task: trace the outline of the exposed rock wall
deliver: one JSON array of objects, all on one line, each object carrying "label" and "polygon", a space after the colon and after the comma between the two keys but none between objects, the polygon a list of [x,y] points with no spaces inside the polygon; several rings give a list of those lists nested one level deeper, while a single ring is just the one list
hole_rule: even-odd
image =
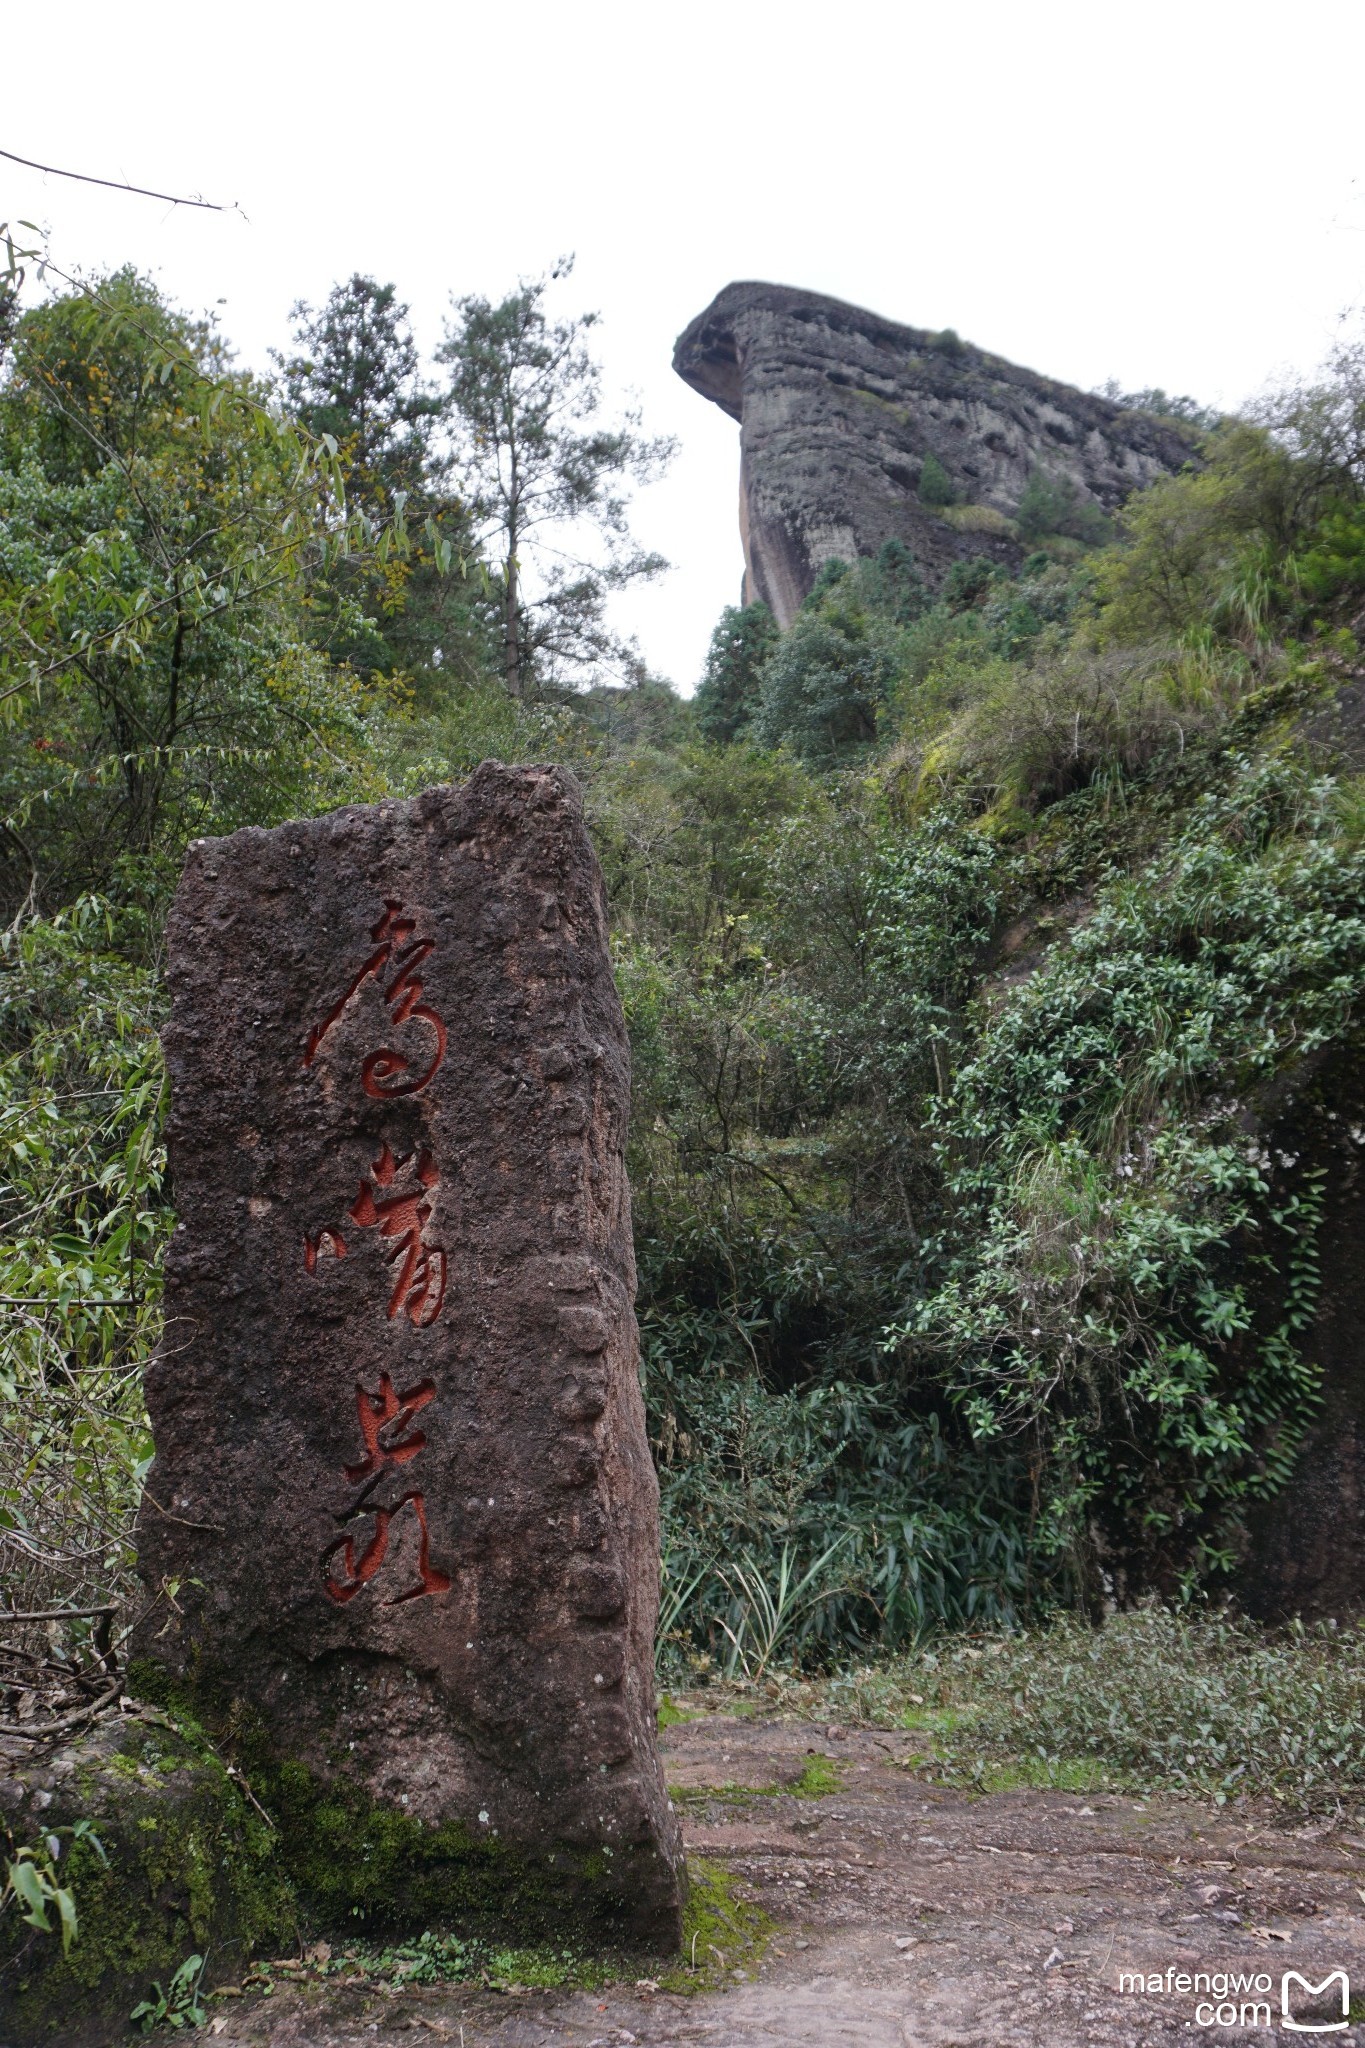
[{"label": "exposed rock wall", "polygon": [[[1112,512],[1129,494],[1189,460],[1189,440],[1169,424],[1040,376],[955,338],[900,325],[825,295],[762,283],[729,285],[679,338],[673,358],[677,374],[741,425],[740,525],[745,557],[745,601],[762,600],[788,626],[825,560],[871,554],[889,537],[904,539],[935,584],[953,561],[978,554],[1014,564],[1027,552],[1012,528],[1013,516],[1034,471],[1074,486],[1077,502]],[[942,464],[959,502],[938,508],[920,501],[921,470],[928,455]]]}]

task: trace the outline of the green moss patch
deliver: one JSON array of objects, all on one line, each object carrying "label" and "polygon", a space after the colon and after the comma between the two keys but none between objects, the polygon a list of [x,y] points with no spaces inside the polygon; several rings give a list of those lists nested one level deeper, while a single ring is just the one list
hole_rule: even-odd
[{"label": "green moss patch", "polygon": [[[106,2036],[156,1980],[168,1981],[190,1952],[211,1953],[217,1976],[239,1972],[259,1942],[291,1934],[294,1923],[293,1895],[278,1866],[275,1835],[199,1732],[153,1716],[108,1723],[51,1771],[37,1764],[14,1774],[28,1800],[7,1817],[5,1855],[44,1832],[88,1817],[104,1855],[87,1839],[74,1840],[61,1862],[61,1880],[73,1893],[78,1919],[78,1936],[65,1953],[59,1938],[26,1926],[11,1912],[0,1921],[0,2038],[15,2045],[59,2040],[64,2048]],[[52,1793],[47,1806],[33,1806],[44,1791]]]},{"label": "green moss patch", "polygon": [[618,1875],[610,1848],[560,1845],[542,1853],[525,1853],[501,1839],[493,1827],[476,1831],[456,1819],[434,1826],[369,1796],[365,1789],[340,1775],[327,1782],[302,1763],[278,1756],[258,1719],[240,1703],[186,1690],[154,1664],[137,1664],[131,1674],[143,1695],[156,1698],[189,1723],[199,1714],[276,1825],[279,1867],[312,1934],[382,1941],[424,1928],[453,1928],[489,1940],[513,1934],[561,1942],[567,1933],[603,1947],[629,1946],[624,1936],[634,1919],[625,1857]]},{"label": "green moss patch", "polygon": [[692,1721],[701,1717],[697,1712],[687,1710],[679,1706],[667,1692],[660,1697],[657,1712],[657,1728],[661,1732],[672,1726]]},{"label": "green moss patch", "polygon": [[270,1996],[280,1983],[331,1982],[391,1990],[451,1983],[477,1984],[498,1991],[568,1988],[595,1988],[620,1976],[625,1965],[616,1959],[551,1944],[508,1946],[455,1934],[426,1931],[413,1938],[386,1944],[353,1940],[334,1947],[323,1940],[312,1944],[299,1956],[253,1965],[240,1989]]},{"label": "green moss patch", "polygon": [[785,1789],[790,1795],[805,1799],[818,1799],[838,1793],[842,1783],[844,1767],[835,1761],[820,1755],[813,1755],[808,1760],[800,1776]]},{"label": "green moss patch", "polygon": [[842,1785],[845,1766],[824,1756],[811,1755],[797,1778],[789,1781],[756,1786],[746,1786],[731,1782],[717,1786],[669,1786],[670,1796],[678,1809],[695,1811],[713,1805],[739,1807],[754,1801],[786,1796],[802,1799],[820,1799],[837,1793]]},{"label": "green moss patch", "polygon": [[666,1969],[657,1979],[659,1989],[687,1993],[714,1987],[722,1977],[733,1978],[736,1970],[748,1976],[756,1970],[776,1929],[774,1921],[742,1893],[740,1878],[724,1864],[708,1859],[688,1863],[689,1897],[684,1916],[682,1962]]},{"label": "green moss patch", "polygon": [[544,1931],[563,1923],[565,1894],[599,1893],[599,1919],[610,1923],[619,1904],[610,1888],[610,1868],[600,1850],[585,1854],[564,1850],[539,1858],[526,1857],[505,1845],[491,1830],[477,1835],[457,1820],[434,1827],[368,1798],[361,1789],[340,1780],[326,1786],[300,1764],[258,1757],[252,1764],[252,1782],[279,1825],[281,1862],[316,1928],[382,1935],[446,1923],[497,1923]]}]

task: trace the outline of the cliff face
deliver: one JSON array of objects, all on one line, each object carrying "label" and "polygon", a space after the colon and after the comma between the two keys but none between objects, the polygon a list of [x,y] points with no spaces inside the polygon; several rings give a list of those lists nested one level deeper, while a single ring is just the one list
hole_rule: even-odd
[{"label": "cliff face", "polygon": [[[741,428],[740,524],[745,556],[745,601],[766,601],[782,627],[789,625],[824,561],[874,552],[889,537],[903,538],[935,585],[954,560],[981,555],[1015,565],[1027,551],[1013,520],[1030,479],[1039,474],[1073,493],[1073,508],[1112,511],[1132,492],[1187,462],[1191,444],[1174,426],[1037,375],[954,337],[899,325],[825,295],[757,282],[728,285],[677,340],[673,366],[686,382],[737,420]],[[942,468],[956,503],[932,505],[923,498],[946,495],[936,470],[922,474],[930,457]]]}]

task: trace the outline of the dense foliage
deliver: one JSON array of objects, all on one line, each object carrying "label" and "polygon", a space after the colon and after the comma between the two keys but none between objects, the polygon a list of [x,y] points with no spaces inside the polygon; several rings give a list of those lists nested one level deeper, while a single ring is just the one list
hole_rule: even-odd
[{"label": "dense foliage", "polygon": [[[172,1203],[160,1155],[160,928],[187,838],[464,775],[484,754],[564,760],[585,780],[636,1059],[631,1145],[647,1402],[665,1505],[665,1657],[712,1657],[736,1672],[919,1638],[937,1624],[1004,1624],[1056,1604],[1188,1591],[1236,1570],[1250,1508],[1283,1487],[1317,1396],[1303,1335],[1316,1305],[1316,1228],[1328,1190],[1303,1076],[1358,1064],[1365,949],[1365,802],[1323,714],[1353,677],[1365,577],[1365,365],[1351,349],[1260,421],[1219,422],[1188,411],[1192,466],[1130,502],[1112,532],[1052,480],[1035,478],[1019,508],[1017,573],[981,556],[956,564],[936,593],[902,544],[826,570],[786,634],[759,605],[725,612],[693,703],[647,677],[616,688],[602,602],[613,581],[657,566],[630,546],[619,479],[648,473],[663,452],[627,426],[603,428],[585,327],[555,326],[534,283],[500,303],[460,299],[435,379],[422,371],[392,287],[353,277],[320,309],[302,307],[273,387],[238,372],[219,338],[123,272],[38,303],[18,320],[0,384],[0,872],[8,928],[0,971],[0,1110],[6,1142],[0,1547],[36,1600],[127,1589],[129,1521],[148,1455],[137,1378],[156,1333],[156,1257]],[[595,518],[609,545],[594,565],[524,580],[538,519]],[[515,450],[531,495],[508,500]]]}]

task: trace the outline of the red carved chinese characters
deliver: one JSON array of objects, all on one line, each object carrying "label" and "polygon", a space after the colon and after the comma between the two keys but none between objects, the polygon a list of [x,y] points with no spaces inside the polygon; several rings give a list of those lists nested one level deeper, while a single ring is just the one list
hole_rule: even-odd
[{"label": "red carved chinese characters", "polygon": [[[324,1550],[321,1561],[325,1589],[331,1600],[344,1605],[375,1577],[388,1558],[394,1525],[407,1515],[417,1534],[416,1581],[384,1603],[391,1606],[450,1589],[451,1578],[431,1564],[424,1492],[407,1484],[405,1469],[428,1442],[413,1418],[435,1398],[435,1384],[429,1378],[400,1394],[384,1371],[376,1394],[357,1384],[356,1406],[364,1457],[344,1470],[346,1482],[360,1491],[335,1517],[343,1532]],[[387,1306],[389,1321],[405,1316],[415,1329],[427,1328],[441,1312],[447,1281],[446,1251],[426,1240],[441,1176],[432,1155],[424,1147],[398,1161],[386,1141],[364,1177],[346,1216],[359,1230],[375,1229],[394,1279]],[[379,1099],[416,1094],[429,1084],[445,1059],[448,1032],[440,1014],[425,1001],[419,971],[434,949],[434,941],[415,937],[417,922],[397,899],[388,899],[370,935],[376,946],[331,1011],[309,1032],[302,1064],[311,1067],[326,1037],[367,979],[378,980],[394,1024],[420,1023],[432,1034],[435,1044],[425,1069],[415,1074],[407,1056],[385,1045],[369,1052],[362,1061],[359,1080],[366,1094]],[[304,1240],[305,1270],[316,1274],[321,1259],[345,1259],[348,1246],[340,1228],[329,1227]]]},{"label": "red carved chinese characters", "polygon": [[397,1499],[382,1505],[378,1498],[384,1479],[418,1456],[427,1441],[424,1431],[412,1427],[413,1417],[435,1397],[435,1386],[429,1379],[401,1394],[396,1391],[389,1374],[381,1373],[377,1395],[358,1384],[356,1391],[357,1413],[365,1455],[359,1463],[345,1467],[347,1481],[361,1488],[355,1500],[336,1517],[343,1525],[362,1517],[372,1522],[372,1532],[361,1548],[355,1531],[346,1531],[324,1550],[322,1561],[326,1591],[337,1604],[346,1604],[376,1575],[387,1558],[392,1524],[407,1509],[411,1509],[418,1533],[417,1582],[384,1603],[391,1606],[450,1589],[451,1577],[431,1565],[424,1495],[416,1489],[402,1490]]},{"label": "red carved chinese characters", "polygon": [[[386,1313],[391,1320],[404,1311],[415,1327],[424,1328],[437,1318],[444,1298],[447,1275],[446,1251],[425,1241],[425,1232],[433,1212],[432,1196],[440,1180],[431,1154],[424,1149],[397,1163],[386,1143],[369,1170],[347,1215],[360,1228],[377,1228],[390,1266],[398,1270]],[[305,1270],[315,1273],[320,1256],[346,1257],[346,1243],[338,1230],[325,1229],[315,1238],[304,1237]]]},{"label": "red carved chinese characters", "polygon": [[386,1046],[369,1053],[362,1064],[361,1083],[367,1094],[380,1099],[416,1093],[427,1086],[441,1066],[448,1046],[445,1020],[430,1006],[420,1000],[424,987],[416,971],[435,949],[433,940],[413,940],[417,920],[405,914],[400,900],[387,899],[383,913],[370,932],[376,947],[332,1009],[309,1033],[303,1064],[311,1066],[324,1040],[364,982],[371,977],[382,979],[390,969],[396,970],[382,993],[395,1023],[402,1024],[418,1018],[433,1031],[436,1045],[427,1068],[413,1077],[408,1057]]}]

